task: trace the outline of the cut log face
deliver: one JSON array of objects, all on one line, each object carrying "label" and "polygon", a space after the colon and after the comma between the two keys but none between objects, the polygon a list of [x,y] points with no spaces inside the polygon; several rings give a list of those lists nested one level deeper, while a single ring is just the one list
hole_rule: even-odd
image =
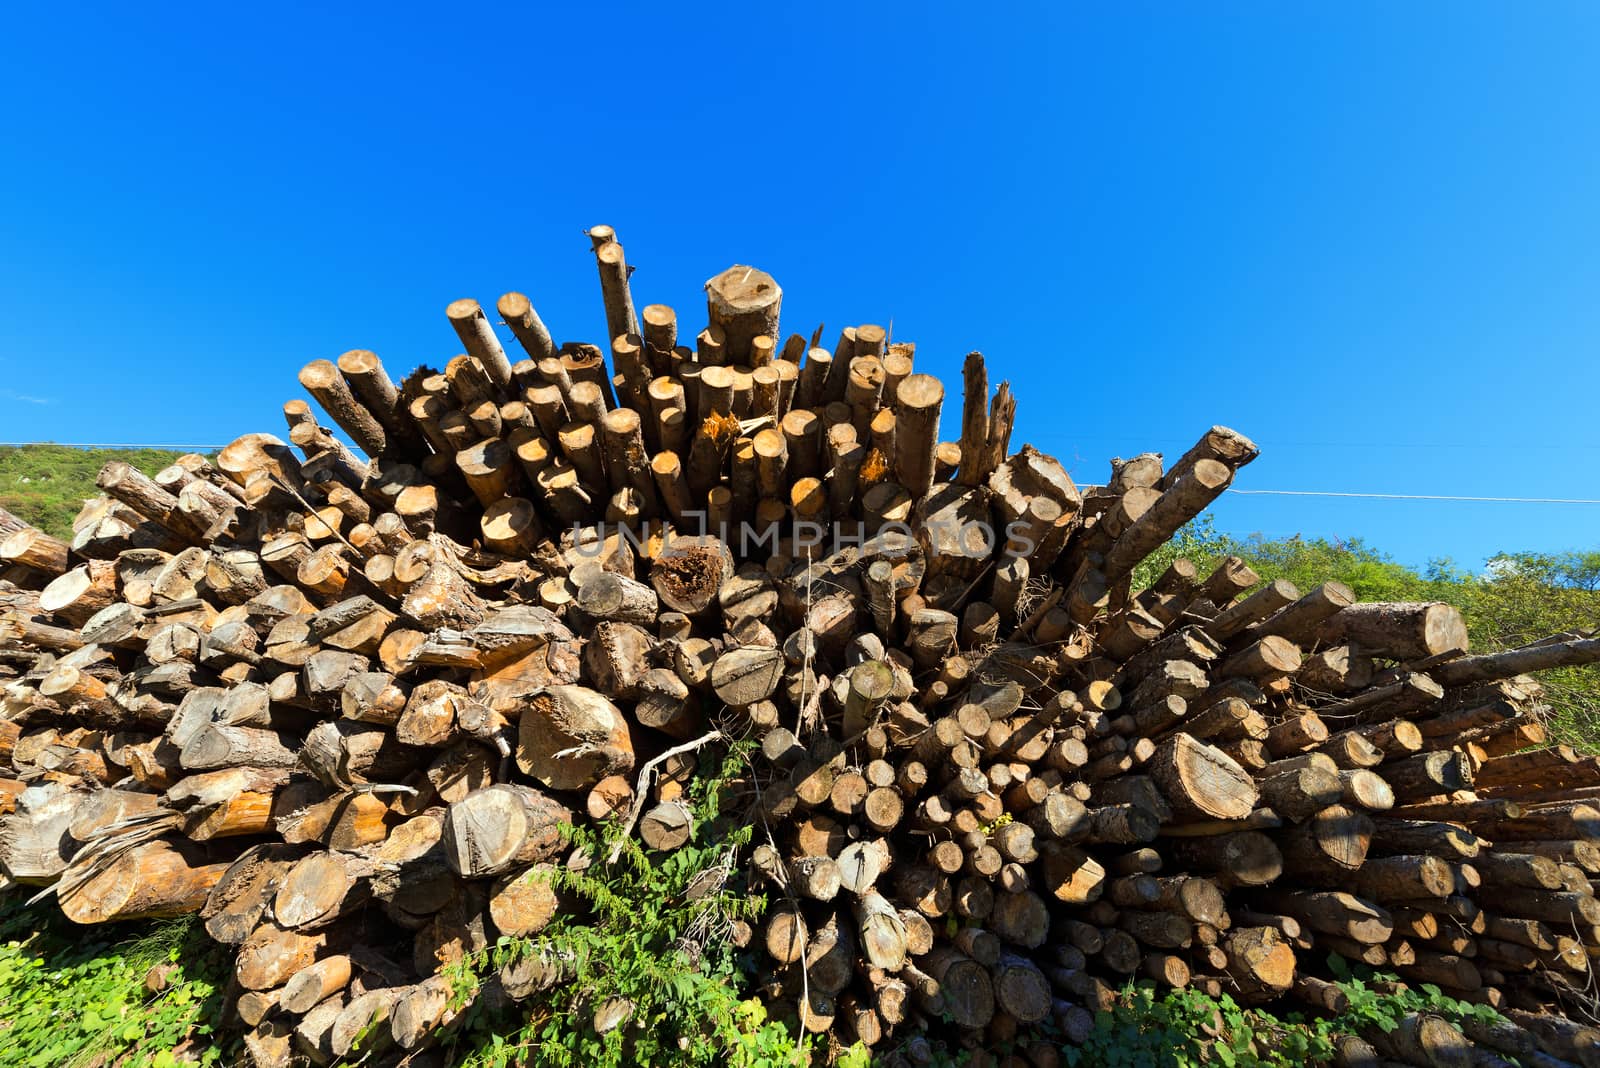
[{"label": "cut log face", "polygon": [[668,609],[697,617],[716,602],[723,584],[733,577],[733,556],[719,537],[678,537],[673,538],[668,546],[656,557],[650,572],[650,582],[661,601]]},{"label": "cut log face", "polygon": [[[1213,426],[1170,466],[1156,452],[1113,462],[1106,484],[1080,489],[1058,461],[1026,445],[1011,453],[1017,398],[976,352],[964,361],[959,425],[940,441],[945,384],[917,370],[914,345],[871,323],[781,338],[777,282],[737,266],[709,283],[706,325],[656,304],[635,315],[627,261],[611,227],[590,228],[610,336],[557,345],[525,296],[508,292],[496,309],[529,357],[513,364],[482,305],[459,299],[446,312],[465,353],[395,383],[374,353],[354,349],[300,371],[312,398],[283,405],[291,444],[257,433],[150,477],[112,463],[64,541],[0,517],[0,886],[44,887],[72,920],[94,924],[198,911],[210,937],[233,948],[237,983],[227,998],[260,1065],[434,1059],[464,1011],[443,969],[495,944],[593,920],[588,904],[558,890],[623,858],[568,851],[574,829],[600,822],[658,855],[755,825],[754,849],[729,851],[683,890],[687,905],[749,873],[771,904],[761,920],[695,926],[756,950],[755,997],[798,1032],[922,1065],[961,1046],[1054,1065],[1036,1025],[1081,1042],[1130,980],[1337,1015],[1348,1009],[1325,967],[1333,953],[1502,1009],[1510,1022],[1449,1028],[1422,1014],[1341,1054],[1351,1063],[1592,1065],[1595,1042],[1563,1007],[1581,1003],[1600,953],[1600,761],[1549,742],[1543,689],[1524,673],[1600,662],[1600,640],[1583,631],[1470,657],[1460,612],[1440,603],[1363,603],[1343,584],[1265,581],[1237,557],[1207,573],[1179,557],[1139,589],[1164,543],[1229,486],[1258,451],[1244,434]],[[573,962],[554,952],[514,959],[468,998],[479,1009],[534,998],[533,1012],[572,1006]],[[597,998],[581,1019],[627,1046],[650,1021],[626,998]],[[724,767],[734,738],[752,743],[719,792],[723,812],[699,827],[705,775]]]},{"label": "cut log face", "polygon": [[554,857],[561,847],[560,827],[571,820],[572,813],[557,801],[530,787],[497,784],[471,793],[461,801],[451,805],[445,818],[443,846],[452,869],[466,877],[478,877],[502,873],[515,865],[534,863]]},{"label": "cut log face", "polygon": [[1245,818],[1257,804],[1258,792],[1251,777],[1236,762],[1214,747],[1206,745],[1180,731],[1160,747],[1151,761],[1150,772],[1176,815],[1223,820]]},{"label": "cut log face", "polygon": [[13,813],[0,821],[0,871],[12,880],[24,884],[49,885],[63,872],[77,847],[69,832],[75,809],[75,794],[61,783],[44,783],[24,790],[13,799]]},{"label": "cut log face", "polygon": [[550,789],[564,791],[587,789],[609,775],[631,771],[634,765],[634,751],[628,725],[621,711],[602,694],[582,686],[554,686],[532,697],[524,709],[519,723],[517,762],[523,772]]}]

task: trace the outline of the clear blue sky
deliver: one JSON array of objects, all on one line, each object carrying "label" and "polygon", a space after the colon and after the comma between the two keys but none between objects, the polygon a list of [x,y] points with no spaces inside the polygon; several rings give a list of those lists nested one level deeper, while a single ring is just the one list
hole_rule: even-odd
[{"label": "clear blue sky", "polygon": [[[1265,451],[1237,483],[1252,488],[1600,499],[1600,362],[1600,8],[1581,4],[1323,4],[1122,5],[510,5],[79,5],[62,14],[11,5],[0,28],[0,439],[216,443],[253,429],[283,433],[279,409],[305,360],[367,346],[399,370],[458,351],[442,310],[452,298],[527,291],[559,339],[602,341],[605,325],[584,226],[615,224],[633,263],[636,302],[669,302],[698,324],[701,282],[731,262],[757,263],[780,279],[787,328],[892,321],[896,338],[917,340],[919,365],[958,384],[961,356],[978,347],[1020,394],[1018,436],[1060,456],[1082,482],[1103,480],[1107,457],[1156,447],[1173,457],[1216,421],[1254,435]],[[1473,565],[1498,549],[1593,547],[1600,539],[1600,508],[1228,497],[1215,510],[1227,531],[1363,537],[1409,563],[1444,554]]]}]

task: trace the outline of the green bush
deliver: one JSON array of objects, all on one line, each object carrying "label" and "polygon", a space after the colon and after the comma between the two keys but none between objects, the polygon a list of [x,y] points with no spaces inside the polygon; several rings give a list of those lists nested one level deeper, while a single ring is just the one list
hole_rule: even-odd
[{"label": "green bush", "polygon": [[[182,1060],[203,1065],[231,1063],[235,1053],[220,1035],[221,997],[232,964],[227,948],[210,941],[193,916],[138,925],[84,928],[64,919],[51,901],[25,910],[20,892],[0,899],[0,1068],[79,1068],[110,1063],[168,1068]],[[165,986],[153,994],[144,987],[147,974],[157,965],[166,965]]]},{"label": "green bush", "polygon": [[1368,974],[1366,980],[1352,974],[1344,960],[1333,956],[1328,961],[1349,1004],[1339,1015],[1314,1017],[1299,1013],[1274,1014],[1261,1009],[1240,1007],[1229,995],[1214,999],[1192,989],[1157,991],[1150,983],[1126,986],[1113,1010],[1096,1014],[1095,1027],[1083,1046],[1063,1048],[1063,1063],[1072,1068],[1194,1068],[1203,1065],[1219,1065],[1223,1068],[1289,1068],[1334,1062],[1338,1037],[1392,1031],[1411,1013],[1432,1013],[1454,1023],[1469,1019],[1493,1022],[1502,1019],[1491,1007],[1452,1000],[1433,986],[1407,988],[1393,976]]},{"label": "green bush", "polygon": [[[495,946],[473,955],[450,973],[457,998],[464,1004],[503,967],[526,957],[560,962],[565,979],[517,1007],[492,1007],[487,999],[473,1000],[450,1043],[461,1064],[491,1068],[523,1063],[553,1066],[720,1065],[767,1068],[808,1063],[809,1043],[793,1039],[746,991],[753,964],[729,939],[733,924],[755,921],[766,903],[745,886],[736,860],[755,830],[748,822],[726,813],[728,788],[745,768],[746,744],[726,754],[715,774],[694,780],[690,793],[695,829],[689,843],[663,856],[645,850],[613,821],[601,829],[567,828],[564,834],[590,866],[562,868],[552,880],[573,909],[566,910],[536,936],[500,939]],[[624,1024],[597,1034],[592,1022],[597,1008],[621,1003],[631,1007]]]}]

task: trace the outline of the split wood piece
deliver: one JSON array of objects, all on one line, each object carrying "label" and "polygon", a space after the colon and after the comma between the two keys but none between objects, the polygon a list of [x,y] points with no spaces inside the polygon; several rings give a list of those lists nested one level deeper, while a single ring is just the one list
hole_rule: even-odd
[{"label": "split wood piece", "polygon": [[240,944],[256,929],[263,914],[271,902],[275,886],[307,849],[279,842],[258,844],[247,849],[233,861],[214,885],[200,913],[208,934],[219,942],[230,945]]}]

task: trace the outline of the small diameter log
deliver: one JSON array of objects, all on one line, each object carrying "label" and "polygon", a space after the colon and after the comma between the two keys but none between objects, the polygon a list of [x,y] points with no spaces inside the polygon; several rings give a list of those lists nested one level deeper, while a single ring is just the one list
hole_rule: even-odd
[{"label": "small diameter log", "polygon": [[556,355],[556,347],[548,330],[533,307],[528,297],[521,293],[511,292],[500,297],[497,303],[497,311],[530,358],[535,361],[552,358]]},{"label": "small diameter log", "polygon": [[1430,672],[1444,686],[1458,686],[1511,678],[1518,675],[1560,667],[1583,665],[1600,661],[1600,637],[1590,637],[1533,646],[1499,653],[1462,658],[1436,667]]},{"label": "small diameter log", "polygon": [[320,959],[297,972],[285,983],[278,997],[278,1007],[287,1013],[297,1016],[303,1015],[322,1002],[348,987],[353,974],[352,959],[346,954],[334,954]]},{"label": "small diameter log", "polygon": [[645,811],[639,820],[639,836],[649,848],[661,851],[669,851],[680,847],[687,842],[693,831],[693,821],[692,814],[687,805],[677,799],[662,802]]},{"label": "small diameter log", "polygon": [[1150,509],[1126,530],[1106,554],[1101,570],[1110,579],[1119,579],[1127,575],[1157,547],[1171,538],[1176,531],[1202,511],[1226,489],[1233,476],[1231,469],[1214,460],[1202,460],[1166,490]]},{"label": "small diameter log", "polygon": [[1209,459],[1219,461],[1234,470],[1251,462],[1259,453],[1259,449],[1252,440],[1228,427],[1214,426],[1202,436],[1200,440],[1172,465],[1163,477],[1160,486],[1163,490],[1168,489],[1192,469],[1200,459]]},{"label": "small diameter log", "polygon": [[487,317],[477,301],[468,298],[452,302],[446,309],[446,315],[468,355],[477,361],[494,385],[509,394],[512,390],[512,368],[500,341]]},{"label": "small diameter log", "polygon": [[938,424],[945,388],[938,379],[928,375],[912,374],[900,383],[895,393],[893,409],[895,417],[895,448],[893,460],[896,481],[915,499],[920,499],[929,489],[933,482],[935,448],[938,441]]},{"label": "small diameter log", "polygon": [[1357,599],[1354,593],[1342,583],[1330,580],[1251,628],[1249,634],[1258,637],[1274,635],[1298,644],[1309,643],[1323,622],[1343,609],[1355,604]]},{"label": "small diameter log", "polygon": [[593,243],[598,267],[606,316],[608,337],[613,338],[624,335],[639,334],[640,330],[629,283],[630,269],[626,262],[623,248],[609,226],[596,226],[589,231]]},{"label": "small diameter log", "polygon": [[387,431],[379,420],[353,393],[348,383],[335,364],[325,358],[309,362],[300,372],[299,381],[335,422],[369,457],[376,458],[385,452],[388,442]]},{"label": "small diameter log", "polygon": [[1299,590],[1287,580],[1277,579],[1243,600],[1224,610],[1204,625],[1207,633],[1219,642],[1225,642],[1242,632],[1256,621],[1267,618],[1299,597]]}]

